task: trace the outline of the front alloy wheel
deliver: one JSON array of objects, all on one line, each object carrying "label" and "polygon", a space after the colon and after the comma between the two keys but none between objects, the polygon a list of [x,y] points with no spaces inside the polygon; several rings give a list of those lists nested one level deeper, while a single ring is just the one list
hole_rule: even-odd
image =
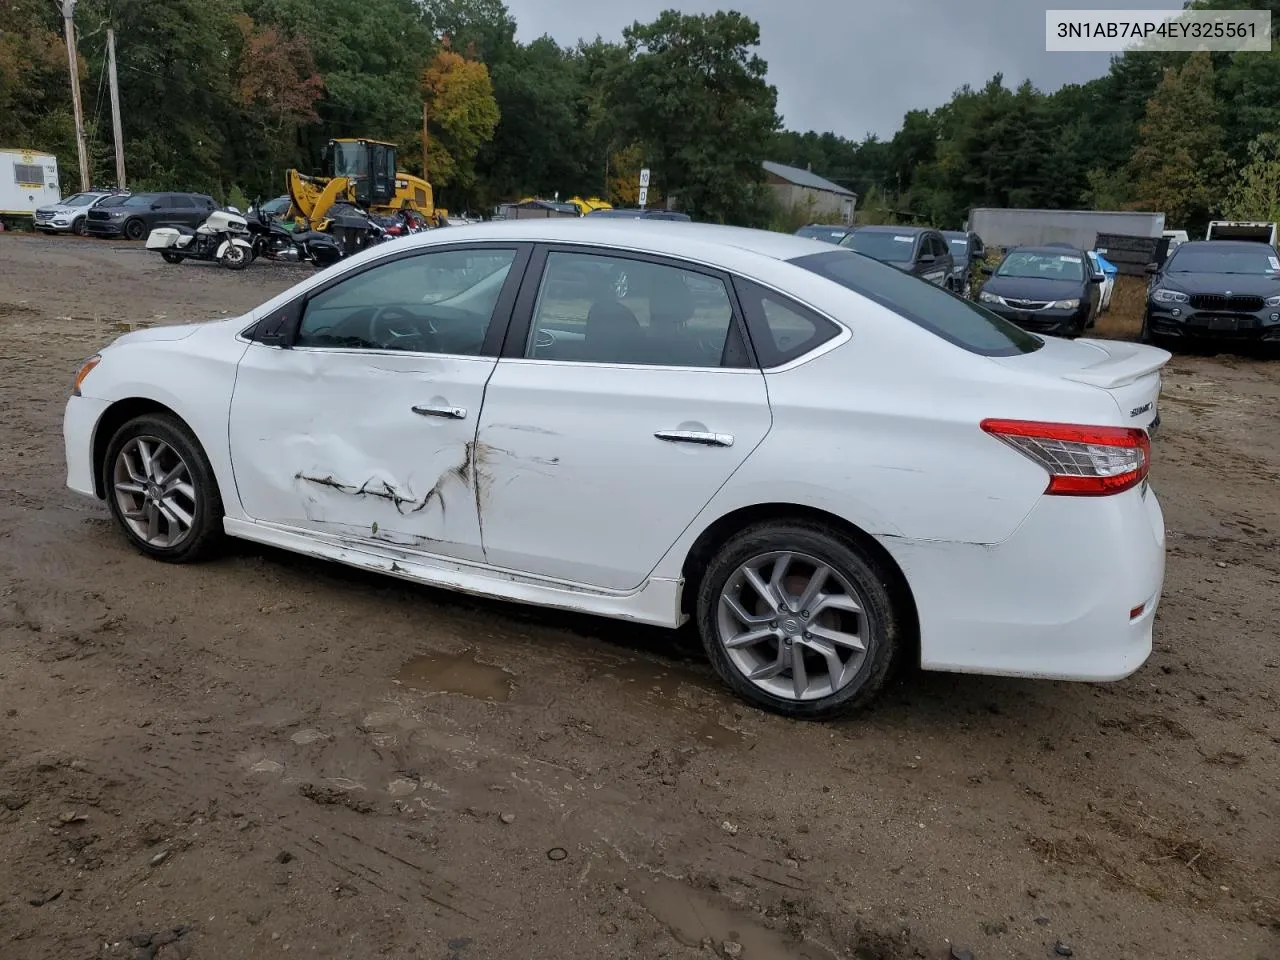
[{"label": "front alloy wheel", "polygon": [[154,558],[171,562],[187,562],[203,554],[221,537],[222,505],[212,468],[199,444],[186,425],[171,414],[143,414],[120,427],[108,446],[102,472],[109,509],[130,540],[141,550]]},{"label": "front alloy wheel", "polygon": [[228,245],[220,261],[222,266],[231,270],[242,270],[248,266],[250,259],[246,248],[233,243]]},{"label": "front alloy wheel", "polygon": [[758,707],[798,719],[827,719],[842,715],[870,701],[886,683],[897,654],[903,621],[894,576],[884,569],[881,561],[853,540],[817,524],[798,520],[762,523],[744,530],[728,541],[710,561],[699,585],[696,616],[706,652],[718,674],[739,696]]}]

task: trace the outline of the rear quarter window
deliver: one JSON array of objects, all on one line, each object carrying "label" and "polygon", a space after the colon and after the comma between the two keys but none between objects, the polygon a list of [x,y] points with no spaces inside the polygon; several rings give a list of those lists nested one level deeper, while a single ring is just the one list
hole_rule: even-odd
[{"label": "rear quarter window", "polygon": [[789,262],[853,291],[892,311],[906,320],[971,353],[993,357],[1021,355],[1040,349],[1043,343],[1040,339],[977,305],[940,287],[848,249],[838,249],[793,259]]},{"label": "rear quarter window", "polygon": [[748,326],[752,341],[761,367],[766,369],[779,366],[800,358],[836,336],[840,331],[840,327],[807,307],[757,284],[740,278],[735,278],[734,283]]}]

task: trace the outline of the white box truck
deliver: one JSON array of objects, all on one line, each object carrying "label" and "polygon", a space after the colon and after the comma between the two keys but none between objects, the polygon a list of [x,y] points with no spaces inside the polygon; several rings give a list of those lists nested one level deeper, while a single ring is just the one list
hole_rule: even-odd
[{"label": "white box truck", "polygon": [[9,216],[31,217],[38,207],[57,203],[61,198],[56,157],[30,150],[0,148],[0,215]]},{"label": "white box truck", "polygon": [[1205,240],[1233,240],[1250,241],[1266,243],[1274,247],[1277,239],[1277,224],[1273,222],[1225,221],[1214,221],[1209,224],[1206,234]]}]

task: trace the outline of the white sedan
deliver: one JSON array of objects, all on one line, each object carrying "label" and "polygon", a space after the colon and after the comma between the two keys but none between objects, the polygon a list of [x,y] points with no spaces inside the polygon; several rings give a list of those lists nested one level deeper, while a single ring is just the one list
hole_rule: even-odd
[{"label": "white sedan", "polygon": [[869,701],[903,659],[933,670],[1099,681],[1129,676],[1147,659],[1164,572],[1164,519],[1146,476],[1165,351],[1139,344],[1035,337],[958,297],[849,250],[801,237],[711,225],[586,219],[480,224],[426,233],[369,250],[311,277],[242,317],[126,333],[81,367],[64,418],[69,487],[105,501],[129,541],[155,559],[183,563],[208,554],[224,534],[455,590],[674,628],[693,618],[718,676],[747,702],[797,718],[829,718]]}]

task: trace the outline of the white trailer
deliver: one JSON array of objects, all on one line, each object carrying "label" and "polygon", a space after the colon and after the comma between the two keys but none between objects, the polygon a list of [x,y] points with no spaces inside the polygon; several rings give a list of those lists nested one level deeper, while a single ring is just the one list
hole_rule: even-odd
[{"label": "white trailer", "polygon": [[1277,224],[1273,222],[1241,221],[1214,221],[1209,224],[1206,235],[1206,240],[1236,240],[1260,242],[1275,246],[1277,238]]},{"label": "white trailer", "polygon": [[0,215],[31,217],[38,207],[57,203],[61,198],[56,157],[30,150],[0,148]]}]

